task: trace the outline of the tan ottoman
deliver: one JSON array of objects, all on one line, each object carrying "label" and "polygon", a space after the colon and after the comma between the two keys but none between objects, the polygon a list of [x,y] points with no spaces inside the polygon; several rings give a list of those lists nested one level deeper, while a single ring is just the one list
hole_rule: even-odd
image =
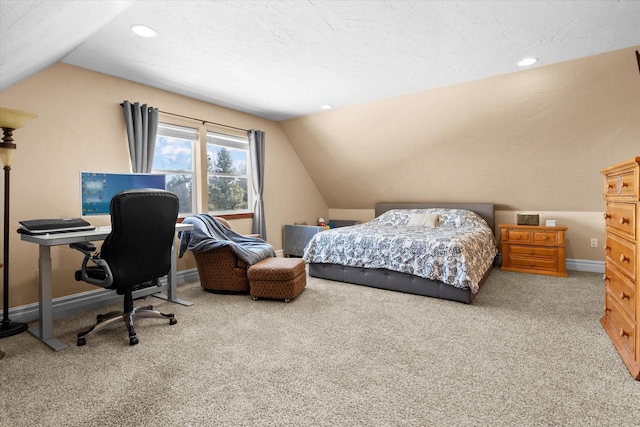
[{"label": "tan ottoman", "polygon": [[301,293],[306,285],[306,264],[302,259],[296,258],[282,258],[272,257],[263,260],[249,267],[247,271],[250,287],[250,294],[254,300],[260,298],[283,299],[287,302]]}]

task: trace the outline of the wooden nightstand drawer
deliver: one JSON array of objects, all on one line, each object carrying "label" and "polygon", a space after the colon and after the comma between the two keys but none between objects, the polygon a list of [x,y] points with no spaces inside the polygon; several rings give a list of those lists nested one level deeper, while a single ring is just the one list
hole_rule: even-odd
[{"label": "wooden nightstand drawer", "polygon": [[531,232],[527,230],[517,230],[509,229],[507,232],[507,241],[514,242],[531,242]]},{"label": "wooden nightstand drawer", "polygon": [[636,240],[636,223],[637,213],[635,204],[615,203],[607,203],[606,207],[606,211],[604,215],[606,227],[610,229],[613,232],[621,236],[626,237],[632,240]]},{"label": "wooden nightstand drawer", "polygon": [[542,247],[530,246],[510,245],[509,250],[511,255],[524,255],[540,257],[552,258],[556,259],[558,254],[557,248],[553,247]]},{"label": "wooden nightstand drawer", "polygon": [[631,319],[636,319],[636,295],[635,288],[632,282],[621,274],[617,272],[617,270],[608,263],[606,263],[605,268],[604,281],[607,291],[627,312]]},{"label": "wooden nightstand drawer", "polygon": [[610,328],[610,334],[616,336],[617,341],[624,345],[625,350],[635,357],[635,323],[626,317],[622,309],[610,295],[606,292],[605,297],[605,312],[604,319]]},{"label": "wooden nightstand drawer", "polygon": [[510,264],[512,267],[526,269],[536,270],[540,270],[557,271],[558,267],[558,263],[557,259],[535,258],[526,258],[514,256],[510,256]]},{"label": "wooden nightstand drawer", "polygon": [[532,272],[537,272],[540,270],[557,271],[558,267],[558,263],[556,259],[538,259],[528,258],[510,257],[510,265],[513,267],[532,270]]},{"label": "wooden nightstand drawer", "polygon": [[558,233],[554,231],[533,231],[533,242],[536,244],[548,244],[553,245],[558,243]]},{"label": "wooden nightstand drawer", "polygon": [[611,233],[607,233],[605,245],[605,260],[616,266],[616,268],[633,281],[635,282],[636,278],[636,264],[637,260],[636,253],[636,247],[635,243],[626,240]]}]

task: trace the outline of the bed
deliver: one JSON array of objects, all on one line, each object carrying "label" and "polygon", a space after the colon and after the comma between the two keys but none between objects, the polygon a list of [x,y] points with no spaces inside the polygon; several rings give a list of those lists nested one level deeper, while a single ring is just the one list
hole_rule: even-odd
[{"label": "bed", "polygon": [[494,230],[494,205],[489,203],[380,203],[375,206],[375,219],[366,223],[324,231],[315,235],[305,248],[303,258],[309,265],[309,276],[337,281],[421,295],[466,303],[471,303],[493,268],[495,257],[498,253]]}]

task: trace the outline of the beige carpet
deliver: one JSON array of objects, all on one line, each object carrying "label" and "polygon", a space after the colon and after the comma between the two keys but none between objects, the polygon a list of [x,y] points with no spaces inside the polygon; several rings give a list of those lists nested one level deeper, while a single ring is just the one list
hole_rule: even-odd
[{"label": "beige carpet", "polygon": [[196,302],[191,308],[148,297],[145,302],[175,313],[179,323],[174,326],[155,319],[143,319],[136,325],[140,343],[130,348],[124,327],[106,331],[89,338],[86,347],[75,347],[75,333],[92,323],[97,312],[88,312],[54,322],[54,334],[71,346],[56,354],[27,333],[0,340],[0,349],[8,353],[0,362],[0,426],[389,426],[534,425],[619,426],[640,425],[640,383],[632,379],[599,323],[603,304],[601,274],[571,272],[568,279],[502,272],[496,268],[472,305],[458,303],[310,278],[306,290],[295,300],[287,304],[277,301],[253,301],[246,295],[217,295],[203,292],[197,283],[179,286],[179,297]]}]

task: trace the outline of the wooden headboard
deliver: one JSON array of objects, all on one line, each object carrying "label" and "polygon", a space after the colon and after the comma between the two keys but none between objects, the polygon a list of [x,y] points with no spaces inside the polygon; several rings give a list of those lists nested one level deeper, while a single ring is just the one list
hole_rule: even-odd
[{"label": "wooden headboard", "polygon": [[459,209],[463,209],[475,212],[483,218],[487,222],[491,229],[495,232],[495,208],[493,203],[377,203],[375,206],[375,218],[386,212],[393,209],[414,209],[437,208]]}]

